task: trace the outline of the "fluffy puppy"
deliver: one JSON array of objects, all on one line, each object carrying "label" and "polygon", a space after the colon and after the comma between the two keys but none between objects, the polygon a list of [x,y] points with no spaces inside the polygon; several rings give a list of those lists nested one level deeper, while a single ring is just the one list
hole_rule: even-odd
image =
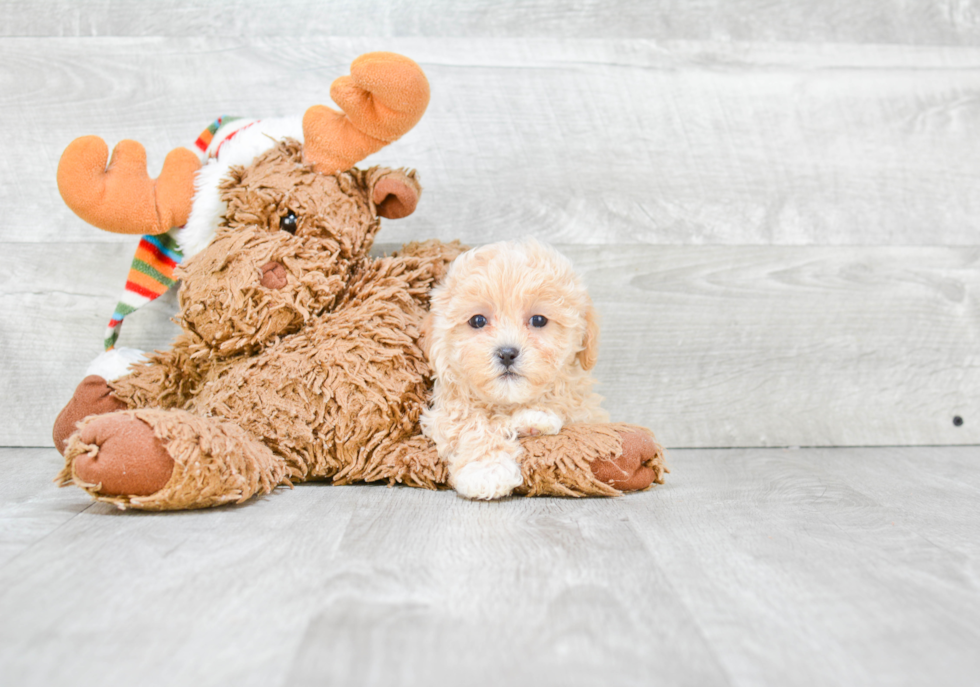
[{"label": "fluffy puppy", "polygon": [[435,381],[432,402],[420,418],[424,434],[436,444],[440,458],[446,462],[452,486],[462,496],[475,499],[501,498],[522,484],[520,436],[559,433],[564,423],[608,421],[608,415],[600,407],[601,397],[591,391],[594,380],[589,373],[596,363],[598,334],[596,314],[588,294],[567,259],[551,247],[534,240],[490,244],[461,254],[451,265],[442,283],[431,292],[430,312],[424,324],[424,340]]}]

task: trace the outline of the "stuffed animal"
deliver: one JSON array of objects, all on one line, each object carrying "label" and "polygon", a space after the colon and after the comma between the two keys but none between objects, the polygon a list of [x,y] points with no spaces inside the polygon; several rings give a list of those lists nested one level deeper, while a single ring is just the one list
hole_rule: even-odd
[{"label": "stuffed animal", "polygon": [[[65,150],[57,175],[65,203],[81,218],[107,231],[143,234],[126,291],[107,332],[107,347],[55,422],[54,442],[65,458],[60,484],[76,484],[98,500],[145,510],[190,509],[236,502],[300,481],[381,482],[429,488],[443,487],[448,476],[431,443],[420,434],[419,418],[430,394],[429,370],[419,343],[430,290],[464,246],[430,241],[409,244],[388,257],[368,254],[383,217],[393,219],[412,214],[422,191],[414,171],[376,167],[357,169],[355,163],[406,133],[421,118],[429,99],[428,80],[415,62],[392,53],[370,53],[352,62],[351,75],[334,81],[330,95],[344,112],[314,105],[299,119],[217,121],[197,144],[207,153],[205,165],[189,149],[171,151],[157,180],[147,177],[143,147],[132,141],[119,142],[106,169],[107,146],[95,136],[77,139]],[[556,435],[524,438],[522,495],[613,495],[663,482],[662,450],[647,429],[623,424],[572,424]],[[124,315],[180,278],[178,318],[182,331],[170,347],[141,357],[113,347]]]}]

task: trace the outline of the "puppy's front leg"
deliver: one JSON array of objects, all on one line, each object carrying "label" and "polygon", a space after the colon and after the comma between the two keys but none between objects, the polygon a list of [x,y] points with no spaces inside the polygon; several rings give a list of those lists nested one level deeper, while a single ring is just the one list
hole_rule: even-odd
[{"label": "puppy's front leg", "polygon": [[449,457],[448,464],[451,485],[461,496],[472,499],[489,500],[505,497],[524,482],[519,461],[523,450],[512,433],[493,428],[485,428],[480,432],[468,432],[460,436],[455,452]]},{"label": "puppy's front leg", "polygon": [[554,435],[560,432],[563,426],[563,421],[557,414],[551,411],[526,408],[518,411],[511,417],[510,426],[520,436]]}]

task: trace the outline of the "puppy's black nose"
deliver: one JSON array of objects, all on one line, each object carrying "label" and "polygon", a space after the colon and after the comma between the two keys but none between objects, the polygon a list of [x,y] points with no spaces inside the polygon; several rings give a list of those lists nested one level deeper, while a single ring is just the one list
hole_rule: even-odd
[{"label": "puppy's black nose", "polygon": [[506,368],[508,368],[512,366],[520,353],[519,349],[514,347],[502,347],[497,350],[497,357]]}]

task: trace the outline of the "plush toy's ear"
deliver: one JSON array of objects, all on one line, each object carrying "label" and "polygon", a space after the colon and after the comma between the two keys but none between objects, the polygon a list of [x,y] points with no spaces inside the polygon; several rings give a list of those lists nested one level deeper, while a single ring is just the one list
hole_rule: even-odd
[{"label": "plush toy's ear", "polygon": [[398,219],[410,215],[415,210],[422,190],[414,171],[378,169],[376,173],[371,175],[371,196],[378,215],[390,219]]},{"label": "plush toy's ear", "polygon": [[582,344],[583,348],[577,354],[577,358],[582,368],[587,371],[592,369],[596,365],[598,354],[598,338],[599,332],[597,312],[591,302],[589,302],[585,314],[585,330]]}]

